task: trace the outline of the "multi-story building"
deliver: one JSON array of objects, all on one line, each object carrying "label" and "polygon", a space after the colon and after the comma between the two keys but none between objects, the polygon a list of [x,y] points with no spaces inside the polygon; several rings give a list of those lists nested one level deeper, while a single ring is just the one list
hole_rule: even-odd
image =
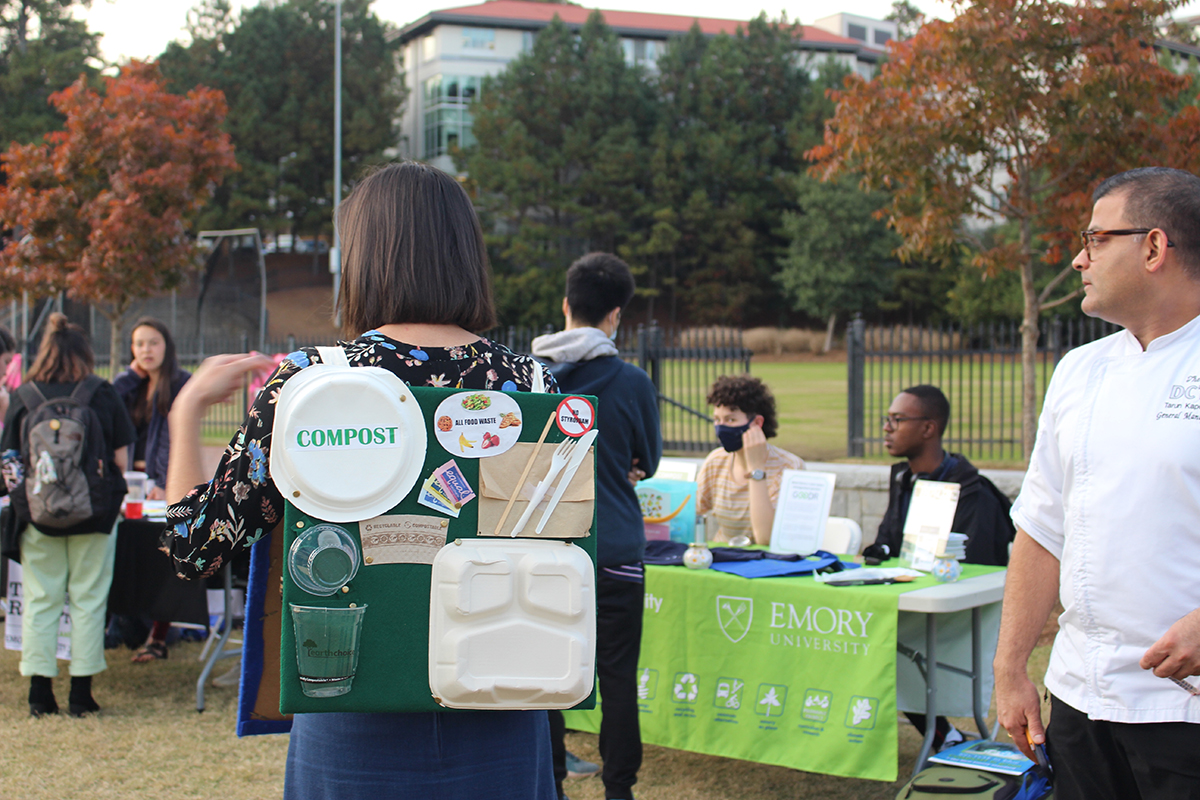
[{"label": "multi-story building", "polygon": [[[429,162],[450,172],[454,169],[449,153],[453,147],[473,145],[471,104],[481,96],[483,77],[501,72],[507,63],[532,47],[533,37],[557,15],[569,28],[581,29],[593,8],[518,0],[493,0],[481,4],[435,11],[403,28],[400,35],[403,63],[409,95],[401,121],[400,155]],[[800,43],[809,67],[815,71],[819,63],[829,58],[869,79],[885,52],[878,31],[888,31],[894,39],[895,24],[838,14],[812,26],[802,26]],[[647,13],[601,10],[607,24],[617,32],[629,64],[641,64],[652,71],[669,38],[683,35],[696,23],[706,35],[732,34],[747,21]],[[833,29],[846,19],[845,29],[855,35],[864,24],[871,33],[853,37]]]}]

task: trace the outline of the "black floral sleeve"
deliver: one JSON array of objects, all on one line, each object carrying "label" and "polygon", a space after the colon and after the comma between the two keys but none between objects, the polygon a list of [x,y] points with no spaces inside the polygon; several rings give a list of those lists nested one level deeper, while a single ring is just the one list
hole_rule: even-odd
[{"label": "black floral sleeve", "polygon": [[[284,499],[269,477],[272,432],[279,393],[285,382],[311,364],[321,362],[316,348],[302,348],[284,358],[253,402],[244,421],[224,451],[212,482],[198,485],[178,503],[168,508],[168,526],[163,538],[163,550],[170,555],[181,579],[213,576],[230,557],[264,537],[283,517]],[[351,342],[341,342],[351,366],[375,366],[390,370],[411,386],[467,388],[507,391],[530,391],[535,369],[541,369],[547,392],[558,392],[553,376],[538,361],[483,338],[471,344],[447,348],[421,348],[401,343],[372,330]]]}]

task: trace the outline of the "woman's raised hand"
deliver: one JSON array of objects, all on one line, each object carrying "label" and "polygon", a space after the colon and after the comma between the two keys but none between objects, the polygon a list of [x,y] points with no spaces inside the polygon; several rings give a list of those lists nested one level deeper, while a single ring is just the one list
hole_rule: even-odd
[{"label": "woman's raised hand", "polygon": [[185,384],[175,402],[177,407],[181,402],[195,410],[202,411],[213,405],[227,401],[234,393],[242,388],[245,376],[252,373],[257,374],[272,371],[276,366],[273,360],[263,355],[255,354],[223,354],[207,358],[189,381]]}]

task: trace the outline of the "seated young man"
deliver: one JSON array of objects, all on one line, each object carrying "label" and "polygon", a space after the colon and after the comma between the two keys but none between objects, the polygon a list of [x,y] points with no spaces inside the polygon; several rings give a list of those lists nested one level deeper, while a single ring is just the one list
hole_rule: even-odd
[{"label": "seated young man", "polygon": [[[950,417],[950,403],[942,391],[932,385],[919,385],[903,390],[892,402],[883,420],[885,447],[890,455],[907,459],[892,466],[889,484],[889,503],[874,543],[864,551],[864,555],[886,558],[899,554],[914,483],[918,479],[952,482],[960,484],[960,494],[951,530],[968,535],[965,561],[969,563],[1007,566],[1009,546],[1016,532],[1009,515],[1010,504],[1007,498],[962,455],[945,451],[941,441]],[[937,717],[934,746],[939,749],[962,741],[962,734],[952,727],[945,717]],[[907,716],[923,734],[925,715],[911,713]]]}]

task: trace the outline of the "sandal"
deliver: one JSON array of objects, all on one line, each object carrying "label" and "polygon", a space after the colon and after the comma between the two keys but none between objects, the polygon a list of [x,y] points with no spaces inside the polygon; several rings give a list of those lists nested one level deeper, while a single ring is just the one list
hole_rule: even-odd
[{"label": "sandal", "polygon": [[131,659],[132,663],[148,663],[157,660],[164,660],[168,658],[169,652],[165,643],[151,641],[138,650]]}]

